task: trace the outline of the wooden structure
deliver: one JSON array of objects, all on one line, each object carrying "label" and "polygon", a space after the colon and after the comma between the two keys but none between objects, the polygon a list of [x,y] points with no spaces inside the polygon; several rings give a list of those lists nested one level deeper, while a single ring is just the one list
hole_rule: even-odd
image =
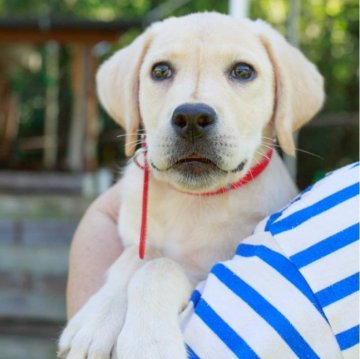
[{"label": "wooden structure", "polygon": [[11,151],[12,143],[12,139],[16,138],[17,132],[17,116],[18,118],[17,109],[18,109],[16,96],[12,94],[9,88],[9,81],[5,77],[1,78],[0,76],[0,161],[8,157]]},{"label": "wooden structure", "polygon": [[[47,44],[47,50],[46,63],[51,75],[56,78],[58,71],[58,44],[74,46],[74,55],[72,63],[72,80],[74,101],[69,143],[67,151],[67,167],[74,171],[90,171],[96,169],[96,153],[98,132],[97,115],[97,105],[94,82],[94,77],[97,66],[97,57],[94,53],[93,48],[98,42],[116,42],[123,33],[132,28],[142,28],[142,20],[120,20],[105,22],[76,19],[70,20],[46,18],[34,19],[10,19],[0,18],[0,44]],[[57,101],[58,93],[57,83],[46,89],[45,123],[44,134],[41,140],[41,146],[44,150],[43,163],[45,168],[54,169],[57,153],[57,126],[59,105]],[[3,107],[0,111],[0,137],[2,144],[6,144],[7,152],[16,133],[13,127],[14,119],[14,111],[11,112],[11,116],[5,114],[10,112]]]},{"label": "wooden structure", "polygon": [[131,28],[138,28],[142,26],[141,20],[119,20],[107,22],[76,19],[70,20],[60,20],[48,18],[32,19],[14,19],[0,18],[0,42],[7,43],[22,43],[26,42],[35,43],[45,43],[49,41],[54,41],[64,44],[74,43],[87,44],[94,44],[103,41],[113,42],[118,40],[121,34]]}]

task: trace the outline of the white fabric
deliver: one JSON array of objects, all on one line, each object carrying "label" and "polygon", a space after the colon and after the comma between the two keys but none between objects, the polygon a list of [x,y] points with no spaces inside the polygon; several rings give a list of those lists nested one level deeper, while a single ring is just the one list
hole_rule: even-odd
[{"label": "white fabric", "polygon": [[258,225],[253,235],[241,242],[233,259],[215,265],[206,281],[199,285],[182,317],[182,326],[189,352],[189,358],[216,359],[251,358],[359,358],[359,164],[352,164],[332,173],[303,192],[283,210],[267,218]]}]

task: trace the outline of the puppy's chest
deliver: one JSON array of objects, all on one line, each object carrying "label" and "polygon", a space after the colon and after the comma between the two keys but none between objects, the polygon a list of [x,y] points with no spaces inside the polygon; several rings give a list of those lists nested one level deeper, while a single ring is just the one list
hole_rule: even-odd
[{"label": "puppy's chest", "polygon": [[[173,259],[183,266],[189,278],[193,278],[195,282],[202,280],[216,262],[228,259],[232,256],[238,243],[251,232],[255,224],[246,223],[246,225],[241,218],[235,218],[230,214],[222,213],[220,216],[210,209],[202,208],[199,212],[193,208],[189,208],[174,216],[165,215],[164,222],[152,220],[149,229],[152,233],[149,233],[149,244],[153,242],[156,247],[161,248],[164,255]],[[162,233],[161,237],[157,236],[157,233]]]},{"label": "puppy's chest", "polygon": [[[255,216],[242,208],[237,199],[228,194],[214,197],[199,197],[166,191],[159,192],[155,190],[149,198],[147,237],[147,246],[151,246],[160,250],[164,256],[172,258],[184,267],[189,277],[196,281],[201,280],[210,269],[212,265],[218,261],[230,258],[233,254],[236,247],[241,240],[252,232],[256,223],[262,215]],[[141,195],[125,196],[121,209],[119,225],[120,235],[125,246],[138,244],[141,219]]]}]

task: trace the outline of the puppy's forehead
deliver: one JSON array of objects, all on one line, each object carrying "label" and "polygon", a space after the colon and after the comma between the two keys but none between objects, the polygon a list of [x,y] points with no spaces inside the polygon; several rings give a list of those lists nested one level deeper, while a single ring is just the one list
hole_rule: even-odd
[{"label": "puppy's forehead", "polygon": [[200,14],[194,14],[177,18],[171,18],[159,23],[155,24],[152,29],[153,35],[150,50],[155,51],[171,52],[174,55],[181,55],[184,51],[184,49],[188,51],[192,48],[198,47],[200,45],[210,51],[220,52],[221,48],[226,49],[232,48],[235,50],[239,48],[249,49],[256,52],[263,50],[257,34],[253,31],[249,20],[242,20],[231,18],[233,17],[212,13],[204,13]]}]

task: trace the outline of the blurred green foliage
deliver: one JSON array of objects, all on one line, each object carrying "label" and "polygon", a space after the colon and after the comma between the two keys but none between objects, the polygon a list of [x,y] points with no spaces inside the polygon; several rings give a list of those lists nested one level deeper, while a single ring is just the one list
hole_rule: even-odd
[{"label": "blurred green foliage", "polygon": [[[299,0],[300,10],[298,20],[299,46],[309,59],[316,64],[326,80],[327,99],[322,113],[340,113],[345,112],[358,113],[358,69],[359,5],[357,0]],[[149,19],[149,15],[155,16],[164,15],[161,11],[154,12],[154,9],[163,9],[164,4],[171,5],[166,15],[181,15],[196,11],[217,11],[225,13],[228,11],[228,2],[215,0],[172,1],[150,0],[0,0],[0,17],[15,18],[42,18],[46,17],[67,18],[84,18],[96,20],[113,20],[119,18],[142,18],[145,24]],[[299,153],[300,187],[304,186],[326,171],[358,159],[358,127],[354,125],[339,125],[330,127],[305,128],[302,132],[299,141],[299,148],[318,154],[322,159]],[[44,65],[37,72],[25,67],[17,67],[12,74],[12,84],[21,101],[21,119],[20,136],[41,135],[44,117],[43,102],[46,79]],[[290,0],[252,0],[250,4],[250,18],[264,18],[286,36],[288,25]],[[69,64],[71,60],[71,48],[63,47],[60,54],[61,67],[60,80],[62,84],[60,94],[61,106],[60,110],[61,122],[59,133],[63,136],[68,132],[71,113],[71,93]],[[109,145],[105,144],[99,147],[99,155],[102,163],[108,163],[118,151]],[[128,31],[114,47],[110,47],[103,56],[107,56],[111,51],[128,43],[139,33],[141,29]],[[113,122],[101,113],[102,138],[107,131],[116,128]],[[43,47],[35,49],[43,59]],[[183,4],[175,10],[176,3]]]},{"label": "blurred green foliage", "polygon": [[[358,70],[359,54],[359,3],[355,0],[301,0],[300,5],[300,13],[298,26],[299,38],[299,46],[309,59],[315,63],[325,79],[326,102],[319,116],[325,116],[331,113],[337,114],[340,122],[344,113],[352,113],[354,118],[358,117],[359,105]],[[307,126],[300,131],[297,156],[298,160],[298,176],[297,181],[300,188],[304,188],[309,184],[322,177],[327,172],[359,159],[359,129],[358,124],[341,123],[337,125],[322,127],[315,127]],[[275,0],[261,0],[252,2],[251,12],[254,18],[258,17],[266,20],[284,34],[287,34],[289,7],[291,1]]]},{"label": "blurred green foliage", "polygon": [[[324,106],[324,111],[358,111],[358,91],[359,15],[359,3],[355,0],[302,0],[298,27],[300,38],[300,47],[307,57],[317,65],[326,80],[326,92],[328,100]],[[277,0],[261,0],[252,2],[252,12],[254,16],[265,19],[286,35],[289,1]]]}]

